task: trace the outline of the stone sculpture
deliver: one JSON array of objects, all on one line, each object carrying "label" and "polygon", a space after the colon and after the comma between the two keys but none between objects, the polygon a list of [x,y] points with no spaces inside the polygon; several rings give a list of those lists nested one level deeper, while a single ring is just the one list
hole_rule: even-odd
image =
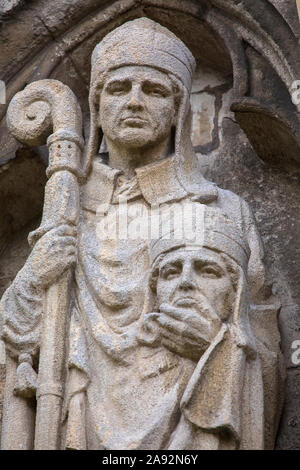
[{"label": "stone sculpture", "polygon": [[[69,89],[55,80],[36,81],[14,97],[8,111],[8,126],[17,139],[38,146],[48,137],[49,163],[43,218],[40,228],[29,235],[32,251],[26,263],[4,295],[1,302],[2,331],[9,358],[3,418],[2,448],[141,449],[260,449],[273,447],[281,404],[280,353],[276,317],[279,305],[263,299],[264,285],[263,250],[251,211],[245,201],[229,191],[222,190],[202,176],[190,140],[190,111],[189,98],[195,61],[187,47],[170,31],[145,17],[124,24],[107,35],[93,51],[89,101],[90,109],[90,135],[82,159],[81,113],[75,97]],[[183,214],[183,207],[196,214],[196,241],[177,233],[179,224],[167,220],[171,213]],[[156,231],[154,236],[144,236],[146,220]],[[110,236],[113,226],[117,236]]]}]

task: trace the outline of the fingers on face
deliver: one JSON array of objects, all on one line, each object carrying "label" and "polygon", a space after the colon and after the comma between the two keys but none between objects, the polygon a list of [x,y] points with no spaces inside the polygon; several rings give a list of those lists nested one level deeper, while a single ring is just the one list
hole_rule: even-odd
[{"label": "fingers on face", "polygon": [[158,325],[153,321],[145,321],[143,327],[144,325],[144,330],[148,332],[153,332],[157,330],[158,329]]},{"label": "fingers on face", "polygon": [[187,327],[186,334],[183,330],[183,334],[189,335],[187,331],[191,331],[191,335],[199,335],[199,332],[208,331],[209,329],[210,322],[199,313],[193,311],[189,311],[185,309],[175,308],[167,304],[162,304],[160,308],[161,312],[169,318],[174,319],[180,322],[180,323],[184,323]]},{"label": "fingers on face", "polygon": [[164,313],[168,313],[176,318],[177,318],[181,315],[183,310],[179,308],[171,306],[171,305],[166,303],[162,303],[160,306],[160,311],[163,311]]},{"label": "fingers on face", "polygon": [[183,323],[171,318],[166,315],[162,313],[159,313],[161,314],[156,317],[155,316],[155,321],[164,329],[172,333],[182,336],[184,327]]},{"label": "fingers on face", "polygon": [[168,316],[175,319],[180,321],[185,320],[185,319],[188,315],[188,312],[184,309],[177,308],[170,306],[172,305],[166,304],[165,303],[160,306],[160,311],[164,313]]},{"label": "fingers on face", "polygon": [[156,312],[152,312],[148,314],[145,317],[145,322],[152,322],[158,318],[160,314]]},{"label": "fingers on face", "polygon": [[162,313],[155,319],[159,325],[165,330],[177,336],[189,339],[196,342],[200,336],[200,334],[198,330],[185,322],[176,320]]}]

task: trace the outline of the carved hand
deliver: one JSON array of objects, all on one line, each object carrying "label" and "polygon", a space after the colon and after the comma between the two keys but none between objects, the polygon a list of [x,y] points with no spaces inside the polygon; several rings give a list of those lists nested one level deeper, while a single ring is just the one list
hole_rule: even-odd
[{"label": "carved hand", "polygon": [[31,253],[26,263],[25,271],[28,276],[31,283],[38,288],[46,288],[62,275],[65,271],[76,263],[77,256],[76,239],[77,232],[76,228],[69,225],[61,225],[50,230],[38,240]]},{"label": "carved hand", "polygon": [[206,319],[202,318],[200,314],[191,310],[173,307],[167,304],[160,305],[160,312],[150,313],[147,317],[148,322],[154,321],[160,328],[161,343],[168,349],[173,352],[180,355],[197,361],[209,345],[212,338],[213,330],[217,330],[221,323],[213,327]]}]

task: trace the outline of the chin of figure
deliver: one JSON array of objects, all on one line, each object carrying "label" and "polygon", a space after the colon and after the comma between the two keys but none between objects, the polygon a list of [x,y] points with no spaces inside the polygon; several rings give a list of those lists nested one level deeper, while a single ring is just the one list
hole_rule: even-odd
[{"label": "chin of figure", "polygon": [[132,127],[125,129],[123,129],[119,136],[114,140],[120,146],[134,149],[138,149],[138,148],[146,150],[159,144],[165,140],[165,136],[156,136],[152,130],[138,127]]},{"label": "chin of figure", "polygon": [[124,131],[118,140],[119,145],[125,146],[129,148],[140,148],[147,147],[149,144],[150,138],[149,133],[145,132],[146,131],[141,131],[141,129],[131,129],[127,131]]}]

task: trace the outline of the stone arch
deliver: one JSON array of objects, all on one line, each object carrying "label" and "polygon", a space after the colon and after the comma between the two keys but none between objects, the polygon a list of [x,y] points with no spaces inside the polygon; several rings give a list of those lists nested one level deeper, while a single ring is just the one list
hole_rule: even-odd
[{"label": "stone arch", "polygon": [[[289,26],[271,3],[261,0],[255,1],[255,8],[251,2],[215,0],[205,0],[198,2],[191,0],[168,2],[164,0],[129,0],[109,3],[89,0],[85,2],[64,2],[58,13],[47,16],[50,12],[46,2],[41,0],[29,10],[20,9],[19,15],[34,15],[39,21],[39,26],[43,28],[42,45],[34,42],[29,51],[18,50],[16,64],[8,64],[2,59],[6,72],[2,77],[7,78],[7,96],[8,100],[28,83],[37,79],[63,76],[64,80],[78,96],[82,106],[84,114],[88,115],[86,96],[89,78],[89,56],[94,46],[107,32],[128,19],[146,15],[168,27],[181,37],[191,49],[198,62],[229,75],[233,74],[234,99],[232,106],[236,118],[260,157],[270,163],[285,165],[288,161],[294,165],[299,159],[300,126],[296,108],[290,100],[290,110],[285,113],[276,103],[276,96],[273,100],[265,100],[261,93],[254,95],[251,89],[251,58],[247,57],[245,45],[252,48],[261,58],[261,69],[268,69],[267,75],[273,74],[276,78],[276,86],[284,91],[290,90],[293,83],[300,76],[299,53],[296,39]],[[272,134],[275,144],[271,150],[266,148],[265,142],[272,126],[279,131]],[[9,39],[13,33],[14,19],[5,24],[4,33]],[[267,129],[261,136],[257,135],[256,119]],[[21,31],[19,42],[15,43],[15,53],[25,35],[26,29]],[[0,109],[2,120],[1,127],[5,126],[3,119],[5,115],[5,106]],[[78,18],[80,6],[83,13]],[[284,132],[286,138],[282,138],[281,128]],[[19,21],[17,12],[15,21]]]}]

